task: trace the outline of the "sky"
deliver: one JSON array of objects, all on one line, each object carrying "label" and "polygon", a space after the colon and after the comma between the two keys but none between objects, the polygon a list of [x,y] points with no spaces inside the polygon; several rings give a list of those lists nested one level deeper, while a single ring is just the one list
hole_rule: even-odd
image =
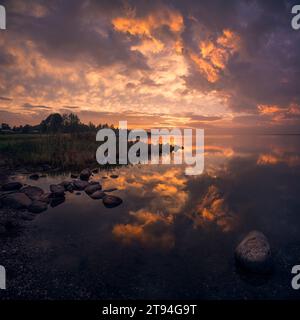
[{"label": "sky", "polygon": [[28,123],[36,124],[53,112],[67,113],[72,112],[77,113],[83,122],[118,124],[119,120],[127,120],[129,127],[147,128],[162,127],[180,127],[203,128],[211,132],[254,132],[294,133],[300,131],[300,32],[291,28],[291,8],[297,2],[285,0],[196,0],[165,1],[71,0],[1,0],[0,4],[5,6],[7,14],[7,30],[0,30],[0,121],[16,125]]}]

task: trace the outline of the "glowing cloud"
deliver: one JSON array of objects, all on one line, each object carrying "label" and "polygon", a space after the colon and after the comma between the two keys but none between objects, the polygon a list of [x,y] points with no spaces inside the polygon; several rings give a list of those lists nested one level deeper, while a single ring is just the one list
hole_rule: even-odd
[{"label": "glowing cloud", "polygon": [[118,17],[113,19],[112,22],[115,30],[119,32],[127,33],[131,35],[140,37],[143,41],[141,45],[132,47],[133,50],[139,50],[142,52],[152,51],[153,52],[160,52],[164,47],[164,43],[156,37],[156,31],[163,27],[167,27],[172,33],[176,34],[180,34],[184,27],[183,18],[181,14],[166,7],[162,7],[161,10],[149,14],[144,17],[137,18],[136,15],[135,10],[127,10],[126,17]]},{"label": "glowing cloud", "polygon": [[198,66],[199,70],[206,78],[209,82],[213,83],[219,80],[221,72],[226,69],[226,66],[230,57],[239,50],[240,39],[238,35],[232,31],[224,29],[222,35],[214,41],[209,40],[200,42],[199,45],[200,54],[193,53],[189,54],[193,62]]}]

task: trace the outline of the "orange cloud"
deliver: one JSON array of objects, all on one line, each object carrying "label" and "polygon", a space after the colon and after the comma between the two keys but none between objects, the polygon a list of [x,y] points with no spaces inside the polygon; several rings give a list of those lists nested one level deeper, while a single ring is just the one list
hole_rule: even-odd
[{"label": "orange cloud", "polygon": [[213,83],[217,81],[220,77],[221,71],[225,69],[229,59],[232,55],[239,50],[240,44],[240,39],[238,35],[232,31],[225,29],[222,34],[214,42],[210,40],[206,41],[200,41],[199,46],[200,54],[191,53],[190,56],[193,62],[197,65],[199,70],[206,78],[209,82]]},{"label": "orange cloud", "polygon": [[164,48],[164,44],[155,36],[155,31],[163,27],[168,27],[171,32],[176,34],[180,34],[184,28],[184,24],[182,15],[178,12],[165,7],[153,13],[151,13],[144,17],[139,18],[135,17],[135,11],[133,10],[127,13],[127,17],[118,17],[113,19],[112,22],[115,30],[119,32],[128,33],[134,36],[138,36],[144,40],[140,46],[136,46],[131,49],[135,50],[139,50],[143,52],[148,51],[156,52],[160,52]]},{"label": "orange cloud", "polygon": [[297,155],[293,155],[278,153],[274,154],[263,154],[259,155],[257,162],[258,165],[275,165],[280,163],[284,163],[291,167],[295,166],[299,166],[300,162],[300,157]]},{"label": "orange cloud", "polygon": [[270,164],[276,164],[281,160],[278,157],[270,154],[264,154],[260,155],[257,161],[258,166],[259,165]]},{"label": "orange cloud", "polygon": [[221,146],[215,146],[205,145],[205,155],[209,155],[211,154],[215,156],[218,154],[219,154],[228,158],[232,157],[234,154],[234,150],[232,148],[228,148]]},{"label": "orange cloud", "polygon": [[260,105],[259,104],[258,109],[261,114],[272,114],[277,113],[282,111],[282,109],[275,105]]},{"label": "orange cloud", "polygon": [[209,223],[215,223],[224,232],[228,232],[233,230],[236,226],[238,222],[236,218],[229,209],[226,203],[224,198],[222,198],[217,187],[213,185],[208,188],[207,193],[200,202],[197,207],[195,212],[191,217],[194,222],[194,227],[202,227]]},{"label": "orange cloud", "polygon": [[170,230],[170,226],[173,222],[172,216],[165,216],[159,213],[155,213],[142,209],[140,210],[135,212],[131,211],[130,213],[136,220],[136,222],[132,224],[119,224],[114,227],[112,232],[116,239],[120,241],[125,245],[129,245],[135,242],[138,242],[144,246],[151,247],[160,247],[164,249],[169,249],[173,247],[175,242],[174,237]]}]

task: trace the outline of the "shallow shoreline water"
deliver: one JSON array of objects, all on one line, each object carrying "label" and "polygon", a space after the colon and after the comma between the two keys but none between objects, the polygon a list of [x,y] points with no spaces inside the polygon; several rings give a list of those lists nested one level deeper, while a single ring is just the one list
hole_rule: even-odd
[{"label": "shallow shoreline water", "polygon": [[[204,299],[275,299],[298,298],[300,294],[291,288],[291,267],[299,263],[300,243],[299,193],[300,189],[300,144],[297,138],[268,136],[259,138],[251,137],[230,138],[208,137],[206,141],[205,173],[200,176],[188,177],[184,175],[184,167],[174,166],[141,165],[118,168],[108,173],[101,171],[91,178],[100,182],[103,189],[118,188],[111,193],[123,199],[123,203],[115,208],[106,208],[101,201],[91,199],[87,194],[66,193],[65,202],[36,216],[34,220],[22,222],[21,228],[1,235],[0,262],[6,267],[8,275],[7,289],[2,296],[7,299]],[[269,238],[274,260],[274,270],[268,275],[250,274],[235,264],[234,251],[241,239],[251,230],[259,230]],[[48,175],[37,180],[30,180],[28,174],[15,174],[12,179],[48,190],[49,186],[70,178],[69,172],[64,175]]]}]

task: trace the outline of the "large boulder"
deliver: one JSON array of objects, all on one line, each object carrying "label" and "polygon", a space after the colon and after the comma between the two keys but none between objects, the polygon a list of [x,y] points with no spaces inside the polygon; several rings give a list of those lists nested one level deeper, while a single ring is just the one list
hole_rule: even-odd
[{"label": "large boulder", "polygon": [[92,174],[91,170],[87,168],[87,169],[82,170],[80,174],[80,179],[84,181],[88,181],[90,177]]},{"label": "large boulder", "polygon": [[42,202],[42,201],[35,200],[35,202],[34,200],[28,208],[28,211],[34,213],[40,213],[44,211],[46,211],[48,206],[46,202]]},{"label": "large boulder", "polygon": [[18,190],[22,188],[22,184],[19,182],[9,182],[3,185],[2,186],[2,190],[5,191],[13,191]]},{"label": "large boulder", "polygon": [[99,199],[103,199],[106,195],[103,191],[99,190],[89,195],[92,199],[96,200]]},{"label": "large boulder", "polygon": [[272,267],[272,258],[270,246],[268,240],[264,234],[258,231],[252,231],[240,242],[235,251],[235,257],[238,264],[243,268],[251,272],[258,273],[264,273],[270,271]]},{"label": "large boulder", "polygon": [[116,196],[108,195],[106,195],[103,199],[103,204],[108,208],[113,208],[120,205],[123,202],[122,199]]},{"label": "large boulder", "polygon": [[20,192],[18,193],[12,193],[7,195],[2,198],[2,202],[4,205],[14,209],[24,209],[28,208],[31,204],[32,203],[31,199],[25,194]]},{"label": "large boulder", "polygon": [[63,186],[61,185],[50,185],[50,190],[52,194],[52,197],[55,198],[59,198],[64,197],[65,193],[65,190]]},{"label": "large boulder", "polygon": [[21,189],[20,192],[24,193],[32,200],[36,200],[40,198],[44,193],[43,189],[40,188],[35,186],[26,186]]},{"label": "large boulder", "polygon": [[97,184],[93,184],[88,186],[85,188],[85,192],[89,195],[90,195],[96,192],[97,191],[102,189],[102,187],[98,182]]},{"label": "large boulder", "polygon": [[86,181],[78,180],[74,180],[73,183],[75,191],[76,190],[80,190],[78,191],[84,190],[88,185],[89,187],[89,183]]}]

